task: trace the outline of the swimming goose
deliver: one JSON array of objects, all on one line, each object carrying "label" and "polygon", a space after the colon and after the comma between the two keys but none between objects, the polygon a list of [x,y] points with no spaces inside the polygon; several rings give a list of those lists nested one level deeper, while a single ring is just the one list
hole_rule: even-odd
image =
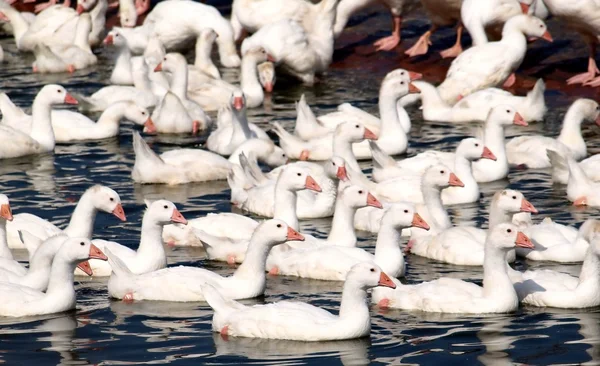
[{"label": "swimming goose", "polygon": [[507,272],[506,254],[515,247],[529,248],[533,246],[528,237],[511,224],[505,223],[492,228],[485,243],[485,259],[483,271],[483,287],[469,282],[447,277],[428,282],[412,285],[405,285],[397,280],[393,280],[396,286],[395,290],[379,289],[373,292],[372,301],[382,307],[387,307],[430,312],[453,313],[502,313],[514,311],[518,308],[519,300]]},{"label": "swimming goose", "polygon": [[[547,150],[548,157],[550,161],[552,170],[552,181],[556,183],[567,184],[569,177],[569,171],[566,159],[565,159],[559,154],[551,150]],[[595,154],[577,163],[580,167],[591,180],[595,182],[600,182],[600,169],[597,168],[600,161],[600,154]]]},{"label": "swimming goose", "polygon": [[207,283],[220,289],[221,293],[228,299],[243,299],[252,298],[263,295],[266,287],[265,263],[269,252],[274,246],[289,241],[303,241],[304,237],[281,220],[267,220],[259,225],[254,232],[250,241],[244,262],[237,269],[232,276],[223,277],[218,274],[202,268],[184,266],[170,267],[142,274],[134,274],[120,258],[107,250],[113,272],[108,283],[109,296],[127,301],[145,300],[186,302],[191,301],[204,301],[203,288]]},{"label": "swimming goose", "polygon": [[368,336],[371,330],[369,309],[366,302],[367,296],[367,289],[379,286],[395,288],[395,284],[377,265],[370,263],[359,263],[351,269],[345,281],[339,315],[335,315],[323,309],[307,304],[299,302],[287,301],[263,305],[246,306],[233,300],[226,299],[216,288],[209,284],[203,287],[203,292],[207,302],[215,311],[212,322],[213,331],[220,332],[222,336],[237,336],[257,338],[283,339],[305,341],[325,341],[358,338]]},{"label": "swimming goose", "polygon": [[7,221],[12,221],[13,219],[9,200],[7,196],[0,194],[0,269],[5,270],[13,274],[21,276],[25,275],[28,271],[19,262],[15,260],[12,253],[9,248],[7,241],[6,226]]},{"label": "swimming goose", "polygon": [[550,34],[547,30],[545,23],[539,19],[528,15],[517,15],[508,20],[503,28],[502,39],[497,42],[492,42],[473,47],[464,52],[452,62],[444,81],[438,88],[443,100],[453,106],[459,99],[479,90],[500,85],[505,82],[520,65],[525,55],[527,47],[527,37],[540,37],[552,42]]},{"label": "swimming goose", "polygon": [[106,46],[111,46],[117,49],[114,58],[114,64],[110,79],[110,84],[123,85],[133,85],[132,69],[131,60],[132,56],[127,44],[125,37],[116,29],[112,29],[103,40],[103,44]]},{"label": "swimming goose", "polygon": [[20,231],[25,231],[42,240],[44,240],[52,236],[63,233],[69,237],[82,237],[91,238],[93,233],[94,223],[98,211],[109,213],[113,215],[122,221],[126,221],[126,218],[119,195],[113,190],[107,187],[100,185],[94,185],[86,190],[79,200],[71,216],[69,224],[62,230],[52,223],[33,214],[23,213],[16,214],[13,219],[7,226],[7,235],[9,247],[13,248],[24,249],[25,247],[18,233]]},{"label": "swimming goose", "polygon": [[[45,293],[29,287],[10,283],[0,283],[0,290],[6,298],[0,304],[0,316],[18,317],[56,313],[74,309],[76,304],[76,295],[74,287],[74,268],[80,263],[90,259],[107,260],[106,256],[86,238],[68,238],[61,247],[54,258],[47,290]],[[83,264],[87,275],[92,275],[89,265]]]},{"label": "swimming goose", "polygon": [[461,7],[461,20],[465,28],[471,37],[474,46],[476,46],[488,43],[488,38],[486,33],[486,29],[494,29],[502,25],[511,18],[516,15],[529,13],[529,6],[520,1],[514,0],[493,0],[489,1],[463,0]]},{"label": "swimming goose", "polygon": [[510,164],[518,165],[533,169],[544,168],[548,168],[551,166],[550,161],[546,153],[547,150],[554,150],[565,156],[570,156],[576,160],[580,160],[587,155],[587,147],[581,133],[581,124],[585,121],[595,121],[596,124],[600,125],[600,107],[598,103],[590,99],[584,99],[583,98],[575,101],[568,110],[563,120],[563,124],[560,135],[556,138],[537,135],[529,136],[522,136],[511,139],[506,145],[507,156]]}]

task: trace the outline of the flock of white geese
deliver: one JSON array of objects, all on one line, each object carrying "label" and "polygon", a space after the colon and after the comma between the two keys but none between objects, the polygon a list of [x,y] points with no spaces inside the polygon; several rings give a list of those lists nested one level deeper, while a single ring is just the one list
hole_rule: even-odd
[{"label": "flock of white geese", "polygon": [[[102,44],[116,49],[111,84],[88,96],[71,95],[61,85],[45,85],[34,98],[30,115],[14,104],[6,94],[0,94],[0,159],[53,152],[56,144],[116,137],[121,120],[133,121],[147,134],[210,134],[203,149],[173,149],[158,156],[147,144],[140,133],[133,131],[135,159],[131,178],[137,183],[173,185],[226,179],[231,189],[231,203],[249,213],[273,219],[260,222],[242,214],[222,213],[186,220],[171,201],[148,201],[137,250],[115,242],[92,238],[95,216],[100,211],[127,220],[118,194],[107,186],[92,186],[81,197],[66,228],[59,228],[43,218],[27,213],[12,214],[8,197],[0,194],[0,316],[18,317],[66,311],[75,307],[74,275],[108,276],[108,295],[124,301],[206,301],[214,310],[212,329],[222,335],[312,341],[358,338],[371,333],[367,290],[373,289],[370,302],[380,307],[447,313],[492,313],[516,311],[520,303],[543,307],[578,308],[600,306],[600,221],[588,220],[577,229],[545,219],[537,224],[530,217],[539,211],[518,190],[498,190],[491,202],[488,229],[452,225],[445,206],[479,201],[479,183],[506,179],[510,166],[551,169],[553,181],[567,185],[567,199],[579,206],[600,207],[600,178],[597,155],[588,157],[580,125],[589,121],[600,125],[600,107],[594,100],[578,99],[568,108],[558,138],[530,134],[505,141],[504,128],[543,120],[546,111],[544,82],[540,79],[526,96],[516,96],[497,87],[512,85],[530,39],[553,40],[542,19],[551,14],[579,32],[590,45],[590,70],[570,79],[569,83],[600,84],[593,54],[600,30],[600,5],[594,0],[420,0],[433,25],[407,52],[410,57],[427,53],[431,34],[440,26],[457,24],[457,43],[441,55],[454,58],[443,84],[433,86],[416,73],[401,69],[391,71],[381,82],[378,117],[344,102],[334,112],[316,117],[303,96],[297,103],[297,120],[292,133],[279,123],[273,123],[279,146],[259,127],[247,120],[246,109],[261,106],[266,92],[273,92],[276,70],[311,86],[332,62],[334,41],[352,14],[374,0],[323,0],[316,4],[301,0],[234,0],[230,21],[211,6],[187,0],[159,2],[138,27],[137,16],[145,10],[143,1],[124,0],[109,5],[107,0],[78,0],[77,11],[62,5],[45,4],[39,14],[22,13],[0,1],[0,19],[4,30],[13,34],[19,51],[35,53],[34,73],[62,73],[85,69],[99,62],[91,48]],[[268,274],[345,282],[338,315],[305,303],[290,301],[250,306],[235,301],[264,295]],[[454,152],[424,151],[410,158],[393,159],[407,151],[411,121],[405,107],[420,102],[425,121],[484,124],[481,136],[463,138]],[[407,286],[397,279],[405,276],[405,253],[455,265],[483,266],[483,286],[449,277]],[[202,268],[184,266],[168,267],[164,245],[203,246],[210,260],[241,263],[231,276],[224,277]],[[535,261],[584,262],[579,278],[545,269],[518,272],[508,265],[519,256]],[[385,0],[393,16],[393,34],[374,43],[376,48],[389,51],[400,43],[401,16],[408,5],[402,0]],[[299,220],[334,216],[327,239],[299,232]],[[210,57],[216,43],[221,67],[241,67],[239,86],[224,80]],[[357,246],[356,229],[378,235],[374,254]],[[109,6],[118,6],[122,26],[105,33],[105,16]],[[78,105],[81,111],[103,111],[97,122],[78,112],[52,108],[64,104]],[[27,249],[30,259],[27,267],[13,259],[11,248]],[[474,45],[463,52],[460,38],[464,27],[470,34]],[[195,45],[194,65],[174,50],[184,50]],[[367,178],[357,161],[372,160],[373,173]],[[250,33],[241,44],[241,59],[235,41]],[[498,30],[502,32],[498,41],[487,40]],[[206,112],[219,111],[216,119]]]}]

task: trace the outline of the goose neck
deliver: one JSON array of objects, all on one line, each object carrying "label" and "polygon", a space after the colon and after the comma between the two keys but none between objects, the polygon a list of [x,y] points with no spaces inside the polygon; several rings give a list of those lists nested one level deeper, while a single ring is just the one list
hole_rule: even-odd
[{"label": "goose neck", "polygon": [[116,54],[115,63],[114,69],[121,69],[131,71],[131,52],[129,48],[125,45],[121,47],[120,46]]},{"label": "goose neck", "polygon": [[464,184],[464,187],[458,189],[464,189],[478,184],[476,182],[472,172],[472,165],[470,160],[459,154],[455,155],[454,170],[455,173]]},{"label": "goose neck", "polygon": [[389,92],[385,86],[380,90],[379,101],[379,107],[381,122],[380,136],[385,136],[391,133],[395,133],[399,129],[403,130],[400,122],[397,108],[403,108],[396,105],[399,97],[390,91]]},{"label": "goose neck", "polygon": [[393,276],[401,267],[404,261],[403,255],[400,248],[401,236],[401,231],[397,229],[391,224],[385,222],[385,218],[384,216],[377,238],[375,249],[375,263],[377,263],[383,271]]},{"label": "goose neck", "polygon": [[275,188],[274,218],[284,221],[287,224],[292,228],[297,231],[299,230],[299,224],[296,210],[297,202],[297,194],[283,185],[278,181]]},{"label": "goose neck", "polygon": [[346,166],[356,171],[361,171],[356,158],[352,149],[352,143],[348,141],[340,136],[335,136],[334,134],[333,141],[333,154],[343,158],[346,162]]},{"label": "goose neck", "polygon": [[138,70],[132,69],[132,75],[133,83],[135,88],[147,92],[152,93],[152,86],[147,71],[143,70]]},{"label": "goose neck", "polygon": [[358,324],[362,320],[370,318],[369,311],[367,304],[367,294],[366,290],[360,287],[352,281],[346,281],[344,287],[340,306],[339,317],[343,319],[351,319]]},{"label": "goose neck", "polygon": [[345,203],[343,201],[343,197],[339,197],[336,201],[334,214],[330,233],[326,241],[340,245],[352,247],[356,246],[356,236],[354,228],[354,220],[356,209],[350,207]]},{"label": "goose neck", "polygon": [[74,280],[74,272],[76,264],[68,261],[59,252],[55,257],[52,264],[48,286],[46,293],[47,296],[63,297],[65,293],[75,296],[75,292],[73,284]]},{"label": "goose neck", "polygon": [[142,222],[142,229],[139,247],[137,251],[138,256],[143,257],[160,257],[165,258],[166,256],[162,242],[162,233],[163,225],[155,221],[156,220],[145,215]]},{"label": "goose neck", "polygon": [[2,218],[0,218],[0,258],[13,259],[13,257],[12,253],[9,248],[7,243],[6,228],[6,220]]},{"label": "goose neck", "polygon": [[249,127],[246,110],[244,109],[240,111],[234,110],[233,113],[233,127],[232,125],[233,130],[232,139],[237,141],[236,137],[240,134],[244,134],[243,135],[247,141],[252,138],[252,133]]},{"label": "goose neck", "polygon": [[581,129],[581,123],[583,122],[584,118],[583,114],[576,108],[570,108],[565,116],[559,137],[558,136],[558,141],[562,143],[571,148],[571,147],[581,145],[585,146],[585,142],[582,136]]},{"label": "goose neck", "polygon": [[494,154],[497,158],[497,162],[498,161],[506,160],[505,139],[505,135],[503,126],[497,124],[492,122],[485,123],[484,132],[484,142],[485,146],[489,148]]},{"label": "goose neck", "polygon": [[579,278],[579,282],[580,284],[584,282],[593,281],[600,282],[600,258],[595,254],[594,250],[593,245],[590,244],[585,257],[581,270]]},{"label": "goose neck", "polygon": [[90,48],[88,39],[91,28],[91,21],[89,17],[80,17],[77,24],[75,37],[73,44],[79,48],[83,50],[91,52],[91,48]]},{"label": "goose neck", "polygon": [[272,247],[257,235],[253,235],[249,243],[245,258],[243,262],[234,273],[234,278],[242,278],[245,280],[249,280],[256,281],[256,284],[261,284],[266,282],[265,270],[267,258],[271,248]]},{"label": "goose neck", "polygon": [[52,151],[55,146],[55,137],[51,122],[51,104],[46,99],[44,95],[40,93],[36,97],[33,103],[32,110],[32,128],[30,136],[48,151]]},{"label": "goose neck", "polygon": [[264,92],[262,86],[259,81],[258,77],[257,62],[254,56],[246,56],[242,58],[241,71],[241,87],[247,99],[247,103],[252,106],[259,104],[264,100]]},{"label": "goose neck", "polygon": [[6,7],[1,10],[10,20],[10,23],[13,29],[14,38],[18,46],[20,45],[20,41],[23,36],[29,28],[29,24],[20,12],[16,10],[11,7]]},{"label": "goose neck", "polygon": [[97,209],[93,203],[93,196],[92,192],[86,191],[80,199],[73,212],[68,226],[64,230],[65,234],[70,237],[83,237],[91,239],[93,231],[94,222],[97,214]]},{"label": "goose neck", "polygon": [[452,226],[449,216],[442,203],[441,194],[439,188],[427,185],[423,185],[422,189],[425,206],[438,227],[436,228],[442,230],[448,228]]},{"label": "goose neck", "polygon": [[172,72],[172,78],[170,86],[170,90],[182,101],[187,100],[187,86],[188,72],[187,65],[183,65],[182,67],[177,67],[176,71]]},{"label": "goose neck", "polygon": [[513,214],[506,211],[500,208],[496,202],[493,202],[490,208],[489,219],[489,225],[488,223],[489,229],[494,227],[499,224],[506,223],[511,223]]},{"label": "goose neck", "polygon": [[118,126],[123,118],[129,105],[121,102],[117,102],[110,105],[102,114],[98,120],[96,124],[101,125]]},{"label": "goose neck", "polygon": [[200,36],[196,43],[195,50],[195,54],[194,65],[198,67],[202,67],[206,65],[211,65],[213,64],[212,60],[210,56],[212,50],[213,44],[209,42],[205,42]]},{"label": "goose neck", "polygon": [[506,263],[506,252],[497,248],[492,247],[486,243],[486,246],[484,252],[484,264],[483,268],[484,272],[483,284],[484,294],[485,297],[498,296],[510,291],[515,292],[512,282],[508,276]]}]

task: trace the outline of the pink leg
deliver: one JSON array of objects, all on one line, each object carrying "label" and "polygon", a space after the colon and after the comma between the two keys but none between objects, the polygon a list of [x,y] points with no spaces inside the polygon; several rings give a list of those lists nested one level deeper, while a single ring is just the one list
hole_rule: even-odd
[{"label": "pink leg", "polygon": [[568,85],[581,83],[587,85],[592,85],[590,84],[586,84],[587,82],[591,82],[600,71],[597,66],[595,60],[596,47],[596,43],[589,43],[589,54],[588,71],[584,73],[574,76],[567,80]]},{"label": "pink leg", "polygon": [[407,245],[404,250],[405,255],[406,254],[410,253],[412,248],[414,244],[414,240],[412,239],[408,241]]},{"label": "pink leg", "polygon": [[270,269],[268,273],[271,275],[278,275],[279,271],[278,267],[274,266],[271,270]]},{"label": "pink leg", "polygon": [[46,9],[51,6],[55,5],[56,4],[56,0],[51,0],[47,2],[35,5],[34,9],[34,13],[36,13],[36,14]]},{"label": "pink leg", "polygon": [[72,73],[76,71],[76,69],[74,65],[70,64],[67,67],[67,72]]},{"label": "pink leg", "polygon": [[171,247],[175,247],[176,245],[175,241],[174,240],[170,240],[166,242],[167,246]]},{"label": "pink leg", "polygon": [[141,15],[145,14],[148,10],[150,6],[150,1],[148,0],[136,0],[135,3],[135,5],[138,16]]},{"label": "pink leg", "polygon": [[129,292],[125,294],[122,301],[126,303],[133,303],[134,299],[133,294],[130,292]]},{"label": "pink leg", "polygon": [[457,37],[455,45],[450,48],[443,51],[439,54],[444,58],[452,58],[456,57],[462,53],[463,49],[461,45],[461,39],[464,27],[463,26],[461,22],[457,25]]},{"label": "pink leg", "polygon": [[221,337],[224,341],[228,341],[228,326],[225,326],[221,329],[220,333]]},{"label": "pink leg", "polygon": [[381,308],[389,308],[390,302],[390,300],[388,299],[383,299],[378,302],[378,306]]},{"label": "pink leg", "polygon": [[193,121],[193,127],[192,134],[195,135],[197,134],[200,129],[200,122],[198,121]]},{"label": "pink leg", "polygon": [[428,51],[428,47],[432,44],[430,40],[431,35],[437,30],[437,26],[433,25],[430,30],[424,33],[414,45],[404,53],[410,57],[413,57],[426,54]]},{"label": "pink leg", "polygon": [[393,15],[393,27],[391,36],[386,37],[378,40],[374,44],[376,51],[389,51],[395,48],[400,43],[401,37],[401,25],[402,17]]},{"label": "pink leg", "polygon": [[236,257],[233,255],[228,255],[227,258],[227,263],[230,265],[235,265],[236,263]]},{"label": "pink leg", "polygon": [[511,74],[506,80],[503,84],[504,89],[505,88],[509,88],[515,84],[516,80],[516,75],[513,73],[511,73]]}]

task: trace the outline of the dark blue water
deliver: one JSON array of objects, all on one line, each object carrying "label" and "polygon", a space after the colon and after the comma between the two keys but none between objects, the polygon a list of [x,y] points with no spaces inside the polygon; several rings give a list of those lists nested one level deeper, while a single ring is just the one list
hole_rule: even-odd
[{"label": "dark blue water", "polygon": [[[597,363],[600,338],[600,313],[597,309],[568,311],[525,307],[512,314],[485,316],[440,315],[414,312],[372,310],[372,332],[370,338],[341,342],[310,343],[253,339],[222,338],[210,331],[211,309],[204,303],[137,302],[129,304],[107,299],[106,279],[77,279],[77,311],[38,318],[9,319],[0,317],[0,363],[29,365],[64,364],[223,364],[288,365],[311,364],[329,365],[396,364],[562,364]],[[132,125],[126,123],[121,129],[120,137],[100,142],[58,146],[54,154],[0,162],[0,190],[10,197],[14,213],[31,212],[63,225],[67,222],[78,198],[84,190],[96,183],[108,185],[120,194],[129,221],[122,223],[108,214],[97,217],[95,237],[117,240],[132,247],[137,247],[144,198],[164,198],[174,201],[188,219],[219,211],[230,211],[228,186],[225,181],[172,187],[134,185],[130,178],[134,158],[131,143]],[[336,55],[336,62],[321,84],[309,89],[279,79],[273,96],[263,108],[251,111],[251,121],[267,128],[270,121],[278,120],[291,129],[295,116],[294,103],[303,92],[319,113],[333,109],[340,103],[349,101],[375,113],[379,82],[386,72],[399,66],[397,54],[371,55],[360,52],[371,42],[383,34],[389,18],[377,8],[366,12],[353,21],[353,30],[343,39]],[[508,180],[481,186],[483,199],[477,203],[452,207],[450,211],[456,224],[485,225],[489,200],[496,190],[507,186],[521,190],[540,211],[539,220],[548,215],[558,222],[576,225],[598,214],[596,209],[576,210],[567,202],[564,187],[552,185],[547,171],[511,171]],[[2,89],[20,106],[29,107],[39,88],[48,82],[60,82],[73,92],[90,94],[105,83],[110,73],[109,51],[99,48],[100,66],[89,71],[81,71],[68,78],[64,75],[44,77],[30,74],[31,56],[18,55],[11,39],[5,39],[0,42],[10,58],[0,71]],[[270,302],[288,299],[305,301],[336,312],[340,301],[341,283],[270,277],[265,297],[248,302]],[[470,127],[424,124],[418,110],[410,110],[413,123],[410,153],[432,148],[451,150],[463,136],[472,134]],[[418,282],[446,276],[482,281],[482,269],[444,265],[411,255],[408,259],[407,282]],[[549,90],[547,95],[550,112],[545,122],[525,128],[508,128],[508,136],[529,132],[557,134],[564,111],[579,92]],[[169,263],[200,266],[224,274],[231,274],[235,269],[225,264],[206,261],[203,249],[167,248]],[[402,65],[425,73],[426,77],[439,78],[437,68],[449,64],[431,56]],[[156,151],[168,151],[174,144],[186,147],[197,146],[202,140],[148,138]],[[329,219],[302,222],[303,229],[325,236],[331,226]],[[517,268],[544,267],[578,273],[581,265],[557,265],[518,261]],[[410,43],[426,27],[416,14],[407,23],[415,25],[403,32],[404,41]],[[585,126],[584,133],[591,151],[598,151],[597,127]],[[553,69],[548,62],[549,46],[535,45],[532,58],[546,61],[544,68]],[[361,246],[373,251],[376,237],[362,234]],[[451,32],[442,33],[442,49],[451,43]],[[226,78],[236,80],[238,71],[227,71]],[[19,258],[26,258],[26,253],[17,253]],[[551,30],[561,27],[552,22]]]}]

